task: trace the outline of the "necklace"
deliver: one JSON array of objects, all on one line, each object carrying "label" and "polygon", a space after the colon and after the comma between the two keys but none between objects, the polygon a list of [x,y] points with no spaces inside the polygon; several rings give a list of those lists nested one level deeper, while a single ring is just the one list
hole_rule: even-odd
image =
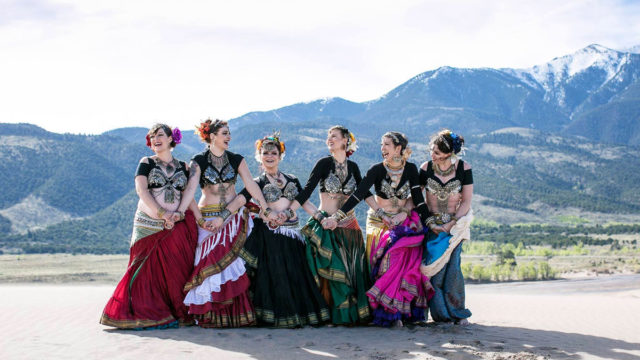
[{"label": "necklace", "polygon": [[219,171],[225,166],[228,164],[228,159],[226,151],[221,156],[217,156],[213,154],[210,150],[209,155],[209,162]]},{"label": "necklace", "polygon": [[440,176],[447,176],[451,174],[455,170],[455,166],[453,164],[448,168],[446,170],[442,170],[439,165],[434,163],[433,169],[436,174]]},{"label": "necklace", "polygon": [[347,172],[347,162],[346,158],[343,163],[337,162],[339,161],[334,158],[333,158],[335,166],[335,172],[339,179],[342,184],[346,179],[348,173]]},{"label": "necklace", "polygon": [[278,170],[275,175],[273,175],[265,171],[265,173],[269,181],[273,180],[277,186],[281,188],[284,184],[284,182],[280,177],[280,171]]},{"label": "necklace", "polygon": [[157,159],[157,163],[165,168],[165,171],[168,176],[173,173],[175,169],[179,166],[178,161],[174,158],[167,162],[164,161],[158,157]]},{"label": "necklace", "polygon": [[398,185],[401,177],[403,173],[405,163],[403,162],[398,166],[394,167],[389,164],[388,162],[384,161],[383,160],[383,165],[389,176],[391,180],[391,186],[394,190]]}]

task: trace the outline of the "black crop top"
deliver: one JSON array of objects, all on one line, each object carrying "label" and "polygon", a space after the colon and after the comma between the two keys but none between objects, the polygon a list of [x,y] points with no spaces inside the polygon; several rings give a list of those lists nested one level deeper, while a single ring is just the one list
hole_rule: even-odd
[{"label": "black crop top", "polygon": [[[284,197],[291,201],[295,200],[296,196],[303,190],[299,181],[295,176],[282,173],[287,182],[281,190],[277,185],[271,183],[268,179],[265,173],[264,173],[257,177],[253,179],[259,186],[262,192],[266,202],[271,203],[276,201],[283,197]],[[251,198],[251,196],[245,187],[240,194],[245,197],[247,203]]]},{"label": "black crop top", "polygon": [[439,187],[447,187],[452,189],[452,191],[457,192],[461,191],[461,186],[473,184],[473,180],[472,169],[464,169],[464,164],[463,160],[459,160],[455,172],[455,176],[446,182],[444,184],[434,173],[433,166],[433,162],[429,160],[426,170],[420,169],[420,184],[425,187],[427,191],[434,192],[429,189],[430,185],[436,185]]},{"label": "black crop top", "polygon": [[188,177],[188,172],[186,162],[178,161],[180,165],[171,176],[167,177],[165,173],[156,163],[152,158],[148,157],[146,158],[149,163],[139,162],[136,172],[136,176],[141,175],[147,177],[148,187],[149,189],[154,188],[162,188],[167,186],[171,186],[178,191],[182,191],[186,188]]},{"label": "black crop top", "polygon": [[208,148],[207,150],[194,156],[191,160],[196,162],[200,168],[201,172],[200,177],[200,185],[203,189],[207,185],[214,184],[212,185],[223,183],[235,183],[238,173],[238,169],[243,159],[241,155],[227,151],[223,154],[228,158],[228,163],[224,165],[219,172],[216,167],[211,164],[210,159],[210,151]]},{"label": "black crop top", "polygon": [[428,210],[424,201],[419,181],[419,174],[417,166],[413,163],[409,162],[406,163],[398,185],[394,191],[390,184],[391,180],[382,162],[373,165],[367,172],[357,189],[345,203],[340,210],[346,213],[355,207],[360,201],[364,199],[369,190],[372,185],[374,186],[376,195],[384,199],[389,199],[395,196],[397,199],[407,199],[411,194],[416,210],[423,221],[428,217]]},{"label": "black crop top", "polygon": [[[314,167],[304,188],[298,195],[296,199],[300,204],[304,204],[309,198],[318,184],[320,182],[320,192],[350,195],[354,192],[362,180],[360,171],[357,164],[351,160],[347,160],[347,176],[344,182],[341,182],[335,172],[335,163],[332,156],[328,156],[318,160]],[[366,197],[373,196],[368,191]]]}]

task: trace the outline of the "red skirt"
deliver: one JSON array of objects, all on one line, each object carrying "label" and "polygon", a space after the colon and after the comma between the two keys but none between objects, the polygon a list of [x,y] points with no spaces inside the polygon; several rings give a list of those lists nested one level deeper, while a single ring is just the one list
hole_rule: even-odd
[{"label": "red skirt", "polygon": [[[249,281],[245,268],[244,262],[239,255],[244,246],[248,233],[251,229],[252,222],[246,210],[233,215],[220,231],[213,233],[199,227],[199,236],[195,259],[195,268],[184,289],[188,292],[184,301],[199,326],[204,327],[237,327],[255,324],[254,310],[248,295]],[[216,213],[215,205],[202,208],[203,217],[209,218],[210,213]]]},{"label": "red skirt", "polygon": [[[100,323],[106,325],[124,329],[133,329],[163,327],[179,323],[184,324],[192,324],[193,320],[183,302],[185,293],[183,289],[193,270],[193,261],[197,239],[197,226],[192,212],[187,210],[184,221],[177,222],[173,229],[159,231],[135,241],[130,249],[130,258],[127,270],[104,309]],[[158,221],[138,212],[133,232],[140,231],[153,232]]]}]

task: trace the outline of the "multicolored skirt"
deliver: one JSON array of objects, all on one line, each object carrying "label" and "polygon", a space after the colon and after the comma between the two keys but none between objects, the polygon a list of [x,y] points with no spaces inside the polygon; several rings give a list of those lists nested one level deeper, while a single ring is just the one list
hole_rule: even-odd
[{"label": "multicolored skirt", "polygon": [[180,324],[192,324],[192,319],[183,303],[184,294],[183,289],[193,270],[193,258],[197,242],[197,226],[192,211],[186,212],[184,221],[177,222],[171,230],[164,229],[164,221],[152,218],[139,210],[135,216],[128,268],[105,307],[99,323],[123,329],[144,329],[174,327]]},{"label": "multicolored skirt", "polygon": [[370,312],[366,292],[370,286],[363,238],[361,230],[352,211],[347,218],[341,221],[335,230],[325,230],[317,220],[311,217],[301,231],[307,239],[306,256],[311,272],[325,299],[331,310],[331,321],[335,324],[343,324],[366,323],[370,317]]},{"label": "multicolored skirt", "polygon": [[251,283],[252,299],[258,324],[282,328],[289,328],[300,327],[307,325],[318,325],[329,320],[329,310],[309,269],[305,255],[305,241],[298,228],[298,221],[286,223],[274,229],[269,228],[261,218],[254,218],[254,226],[240,255],[245,260]]},{"label": "multicolored skirt", "polygon": [[465,286],[461,268],[461,258],[462,242],[470,238],[470,226],[473,219],[473,212],[471,208],[466,215],[458,219],[449,233],[442,232],[438,234],[429,231],[424,252],[421,269],[422,274],[429,277],[436,294],[429,301],[429,308],[433,321],[440,322],[458,321],[471,317],[471,311],[465,307]]},{"label": "multicolored skirt", "polygon": [[[184,287],[187,292],[184,302],[189,308],[189,314],[192,314],[197,324],[202,327],[235,327],[246,326],[255,324],[255,316],[248,292],[249,288],[249,279],[246,273],[244,262],[239,256],[247,237],[253,225],[252,220],[247,210],[243,208],[237,213],[229,217],[221,230],[214,233],[202,228],[198,227],[198,240],[195,254],[194,271]],[[223,209],[221,205],[208,205],[200,209],[204,218],[209,219],[220,214]]]},{"label": "multicolored skirt", "polygon": [[412,322],[425,320],[425,312],[428,300],[434,293],[428,277],[421,274],[420,269],[423,253],[424,235],[420,226],[420,218],[415,211],[401,224],[389,230],[382,220],[369,211],[367,222],[367,249],[371,271],[371,277],[375,284],[367,292],[369,303],[373,310],[374,323],[383,326],[389,326],[397,320]]}]

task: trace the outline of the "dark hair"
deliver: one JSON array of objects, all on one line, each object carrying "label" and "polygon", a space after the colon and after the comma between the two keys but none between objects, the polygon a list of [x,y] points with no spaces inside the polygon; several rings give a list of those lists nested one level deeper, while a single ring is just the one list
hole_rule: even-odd
[{"label": "dark hair", "polygon": [[209,143],[211,139],[210,134],[217,134],[220,128],[224,127],[228,127],[228,121],[218,119],[214,120],[208,119],[205,121],[200,123],[200,125],[196,127],[196,134],[200,137],[202,141]]},{"label": "dark hair", "polygon": [[455,134],[450,129],[444,129],[433,135],[430,139],[429,146],[430,150],[433,146],[437,147],[440,152],[445,153],[452,153],[457,154],[461,151],[464,144],[464,137],[460,135]]},{"label": "dark hair", "polygon": [[394,131],[391,131],[386,133],[381,137],[385,137],[390,138],[394,146],[396,146],[400,145],[401,147],[401,155],[407,147],[408,143],[408,140],[406,136],[402,133]]},{"label": "dark hair", "polygon": [[329,134],[332,130],[339,130],[341,134],[343,137],[348,139],[349,137],[349,131],[346,127],[339,125],[334,125],[328,130]]},{"label": "dark hair", "polygon": [[[159,130],[163,130],[166,136],[173,136],[172,130],[168,125],[159,123],[154,125],[153,125],[148,132],[146,136],[147,140],[147,146],[151,147],[150,141],[150,137],[154,135],[156,135]],[[169,147],[174,148],[177,144],[172,137],[172,140]]]}]

